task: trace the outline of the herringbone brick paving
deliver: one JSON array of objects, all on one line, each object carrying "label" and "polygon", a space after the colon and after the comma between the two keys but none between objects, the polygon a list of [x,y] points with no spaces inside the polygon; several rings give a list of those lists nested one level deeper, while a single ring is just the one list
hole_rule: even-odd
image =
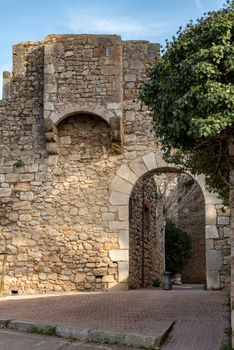
[{"label": "herringbone brick paving", "polygon": [[164,291],[159,289],[145,290],[138,290],[123,292],[73,294],[69,295],[27,299],[0,300],[0,318],[39,322],[43,323],[67,325],[117,331],[135,332],[153,336],[157,321],[176,321],[167,343],[161,349],[166,350],[219,350],[224,338],[224,330],[227,325],[228,308],[227,303],[227,291],[206,291],[195,288],[185,289],[181,288],[170,291]]}]

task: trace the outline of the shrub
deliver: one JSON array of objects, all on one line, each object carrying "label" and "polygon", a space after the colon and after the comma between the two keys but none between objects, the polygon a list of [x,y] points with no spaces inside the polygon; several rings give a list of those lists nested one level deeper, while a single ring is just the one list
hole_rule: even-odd
[{"label": "shrub", "polygon": [[182,273],[192,254],[192,244],[191,239],[185,231],[180,228],[172,221],[168,219],[166,222],[165,233],[165,249],[166,271],[170,271],[174,275],[177,273]]}]

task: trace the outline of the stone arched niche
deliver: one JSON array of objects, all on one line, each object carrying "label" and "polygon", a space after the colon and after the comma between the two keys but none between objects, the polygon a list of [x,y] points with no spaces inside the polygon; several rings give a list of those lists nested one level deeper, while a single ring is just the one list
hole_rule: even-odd
[{"label": "stone arched niche", "polygon": [[[119,250],[110,250],[109,255],[111,260],[118,263],[118,282],[122,284],[122,288],[128,287],[129,269],[129,202],[132,191],[135,185],[142,177],[151,172],[156,170],[162,172],[171,168],[162,158],[162,151],[151,152],[141,157],[120,166],[111,184],[109,202],[111,211],[116,213],[117,221],[109,223],[109,227],[112,232],[118,233],[119,239]],[[221,200],[214,194],[208,192],[205,188],[203,176],[200,176],[195,179],[199,185],[204,197],[205,206],[206,240],[206,283],[208,289],[219,289],[221,286],[222,271],[225,258],[221,247],[215,243],[220,239],[222,230],[218,229],[217,225],[220,221],[218,215],[218,208],[222,206]]]},{"label": "stone arched niche", "polygon": [[86,115],[87,116],[97,116],[99,119],[104,120],[109,127],[110,131],[110,140],[113,145],[117,145],[121,143],[120,117],[121,117],[119,110],[117,109],[114,111],[108,111],[108,109],[103,107],[103,106],[91,103],[87,103],[84,105],[73,104],[71,103],[63,106],[56,111],[50,112],[48,116],[44,118],[44,126],[46,141],[46,145],[48,154],[58,154],[58,126],[65,120],[71,116],[75,116],[77,117]]},{"label": "stone arched niche", "polygon": [[57,141],[59,157],[64,164],[70,163],[78,161],[81,163],[89,163],[94,161],[98,161],[105,157],[109,151],[110,147],[110,129],[108,124],[105,120],[94,114],[86,113],[74,113],[61,121],[58,125],[57,128],[58,141]]}]

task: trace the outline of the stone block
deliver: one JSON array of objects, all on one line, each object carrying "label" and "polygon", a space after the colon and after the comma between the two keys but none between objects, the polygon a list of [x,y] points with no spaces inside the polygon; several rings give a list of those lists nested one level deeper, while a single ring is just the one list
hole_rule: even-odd
[{"label": "stone block", "polygon": [[127,282],[129,274],[129,264],[130,263],[121,261],[119,262],[118,263],[118,268],[119,282]]},{"label": "stone block", "polygon": [[113,213],[107,212],[109,213],[102,213],[102,219],[105,221],[114,221],[115,217],[115,214]]},{"label": "stone block", "polygon": [[224,237],[227,238],[231,237],[231,229],[228,227],[224,227],[223,231],[224,229]]},{"label": "stone block", "polygon": [[119,232],[119,248],[122,249],[129,249],[129,231],[127,230],[123,230]]},{"label": "stone block", "polygon": [[127,221],[112,221],[114,222],[109,222],[109,228],[112,230],[125,230],[129,228],[129,222]]},{"label": "stone block", "polygon": [[27,210],[31,209],[31,203],[28,201],[21,201],[13,203],[12,208],[14,210]]},{"label": "stone block", "polygon": [[6,182],[18,182],[20,177],[20,176],[19,174],[11,173],[12,174],[7,174],[6,177]]},{"label": "stone block", "polygon": [[142,63],[144,62],[138,59],[135,60],[132,60],[130,63],[130,69],[137,70],[145,70],[145,68],[146,68],[144,63]]},{"label": "stone block", "polygon": [[136,112],[134,111],[127,111],[126,114],[126,120],[129,121],[135,121],[136,116]]},{"label": "stone block", "polygon": [[34,179],[34,174],[32,173],[28,173],[30,174],[21,174],[20,177],[20,181],[25,182],[33,181]]},{"label": "stone block", "polygon": [[132,143],[136,143],[136,135],[134,134],[127,134],[129,135],[125,135],[124,138],[124,142],[129,144]]},{"label": "stone block", "polygon": [[103,276],[102,281],[104,283],[114,283],[116,281],[113,275],[105,275],[107,276]]},{"label": "stone block", "polygon": [[32,192],[21,192],[20,195],[20,200],[23,200],[30,201],[34,199],[34,193]]},{"label": "stone block", "polygon": [[38,170],[38,166],[39,168],[38,164],[30,164],[28,167],[30,173],[33,172],[37,172]]},{"label": "stone block", "polygon": [[17,183],[14,185],[14,189],[17,191],[29,191],[31,187],[29,183],[28,182],[24,182],[22,183]]},{"label": "stone block", "polygon": [[57,155],[49,155],[48,158],[48,164],[49,166],[53,166],[57,165],[59,158]]},{"label": "stone block", "polygon": [[13,237],[12,240],[12,245],[16,246],[17,247],[29,247],[33,245],[35,246],[37,243],[35,241],[22,237]]},{"label": "stone block", "polygon": [[119,220],[124,221],[130,220],[129,219],[129,207],[127,206],[118,206],[118,214]]},{"label": "stone block", "polygon": [[138,159],[134,161],[129,164],[130,169],[135,173],[138,178],[147,173],[148,171],[148,169],[147,169],[145,164],[141,158],[139,159]]},{"label": "stone block", "polygon": [[85,273],[77,273],[75,276],[74,282],[77,283],[81,283],[86,281],[86,277]]},{"label": "stone block", "polygon": [[62,136],[64,137],[60,137],[60,143],[63,145],[70,145],[71,143],[71,137],[69,136]]},{"label": "stone block", "polygon": [[227,216],[219,216],[218,219],[218,224],[221,225],[229,225],[230,223],[230,218]]},{"label": "stone block", "polygon": [[10,197],[11,195],[11,189],[9,188],[0,188],[0,197]]},{"label": "stone block", "polygon": [[88,335],[90,330],[88,328],[72,327],[62,325],[60,326],[56,326],[56,334],[61,337],[68,338],[74,338],[78,340],[82,340],[84,341],[88,339]]},{"label": "stone block", "polygon": [[125,81],[132,82],[136,81],[137,79],[136,78],[136,74],[131,73],[127,73],[125,76]]},{"label": "stone block", "polygon": [[44,73],[49,74],[54,74],[55,73],[55,69],[53,64],[51,63],[49,64],[45,64],[44,71]]},{"label": "stone block", "polygon": [[114,110],[117,109],[122,109],[122,104],[118,102],[110,102],[108,103],[107,104],[107,108],[110,109]]},{"label": "stone block", "polygon": [[18,213],[11,211],[11,213],[9,215],[9,220],[13,222],[17,222],[18,220]]},{"label": "stone block", "polygon": [[54,103],[50,102],[44,102],[44,109],[48,111],[54,111],[55,110]]},{"label": "stone block", "polygon": [[51,121],[56,125],[59,121],[60,119],[59,113],[58,115],[56,112],[52,112],[50,116]]},{"label": "stone block", "polygon": [[219,234],[218,230],[216,226],[212,226],[208,225],[206,227],[206,239],[217,238],[219,238]]},{"label": "stone block", "polygon": [[217,216],[217,212],[215,206],[210,204],[208,206],[207,204],[205,208],[206,216],[206,225],[212,225],[210,226],[216,225]]},{"label": "stone block", "polygon": [[206,249],[214,249],[214,240],[212,239],[206,239]]},{"label": "stone block", "polygon": [[47,172],[39,172],[35,174],[35,181],[47,181],[51,180],[52,176],[51,173]]},{"label": "stone block", "polygon": [[127,194],[122,193],[118,192],[112,191],[110,195],[110,203],[113,205],[128,205],[129,201],[129,195]]},{"label": "stone block", "polygon": [[207,271],[207,288],[208,290],[213,289],[220,289],[220,273],[217,271]]},{"label": "stone block", "polygon": [[19,221],[24,222],[30,222],[32,218],[30,214],[21,214],[19,217]]},{"label": "stone block", "polygon": [[127,166],[129,165],[124,164],[118,169],[117,174],[117,175],[128,182],[134,185],[136,182],[138,178],[134,172]]},{"label": "stone block", "polygon": [[117,261],[115,262],[121,261],[125,261],[125,262],[129,260],[129,251],[127,249],[123,250],[124,249],[120,249],[118,250],[110,250],[109,252],[109,256],[112,261]]},{"label": "stone block", "polygon": [[79,234],[79,239],[84,240],[84,241],[87,240],[88,236],[85,232],[83,232]]},{"label": "stone block", "polygon": [[221,250],[208,250],[206,253],[206,261],[207,271],[220,271],[222,268],[222,255]]},{"label": "stone block", "polygon": [[98,267],[93,270],[95,271],[93,271],[95,276],[103,276],[107,274],[107,267]]},{"label": "stone block", "polygon": [[152,170],[157,168],[157,164],[155,156],[156,155],[152,152],[148,154],[144,156],[143,155],[143,160],[148,170]]},{"label": "stone block", "polygon": [[47,278],[47,274],[42,272],[43,273],[39,273],[39,275],[38,275],[40,280],[46,280]]},{"label": "stone block", "polygon": [[110,190],[112,190],[116,192],[122,192],[120,193],[130,194],[132,190],[133,186],[132,184],[127,181],[123,179],[117,175],[113,180],[110,186]]}]

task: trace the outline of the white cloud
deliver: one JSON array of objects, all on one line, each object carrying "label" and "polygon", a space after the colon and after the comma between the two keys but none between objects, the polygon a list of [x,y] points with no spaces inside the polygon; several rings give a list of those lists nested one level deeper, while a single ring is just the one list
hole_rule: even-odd
[{"label": "white cloud", "polygon": [[68,15],[66,21],[62,24],[70,30],[75,33],[100,34],[117,34],[121,35],[124,39],[139,38],[144,37],[146,38],[151,36],[160,35],[168,32],[172,24],[168,21],[158,21],[155,23],[145,23],[144,21],[130,17],[115,17],[110,18],[85,14],[82,15],[78,13],[79,14],[72,14]]}]

